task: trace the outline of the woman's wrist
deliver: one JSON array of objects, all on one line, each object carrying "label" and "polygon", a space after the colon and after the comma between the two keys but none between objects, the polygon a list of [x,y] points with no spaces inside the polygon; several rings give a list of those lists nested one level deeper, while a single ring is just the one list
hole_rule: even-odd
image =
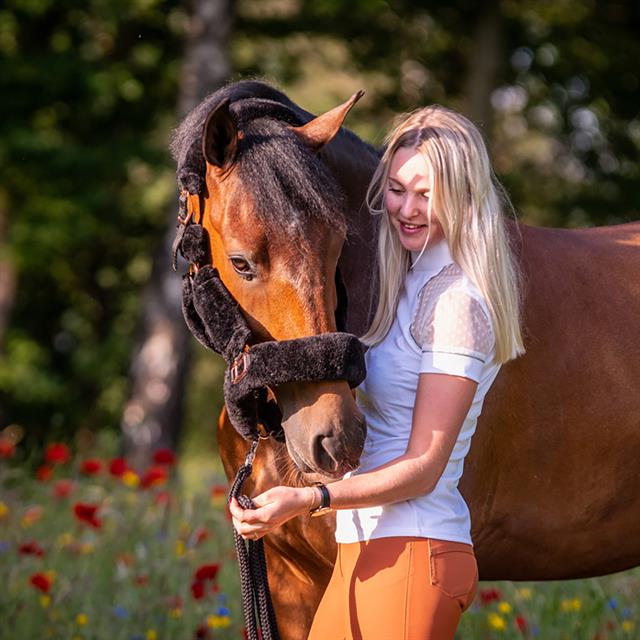
[{"label": "woman's wrist", "polygon": [[310,513],[320,505],[322,497],[318,488],[314,486],[310,486],[303,489],[308,493],[308,505],[305,513]]}]

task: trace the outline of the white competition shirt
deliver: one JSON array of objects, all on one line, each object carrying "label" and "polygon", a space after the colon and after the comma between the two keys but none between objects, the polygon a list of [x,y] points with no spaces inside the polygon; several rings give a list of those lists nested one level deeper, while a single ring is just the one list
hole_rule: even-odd
[{"label": "white competition shirt", "polygon": [[445,469],[432,492],[408,500],[372,507],[337,511],[336,541],[340,543],[358,542],[374,538],[397,536],[427,537],[471,544],[469,511],[458,489],[458,484],[485,396],[501,366],[494,362],[495,340],[487,306],[479,291],[452,260],[446,239],[425,250],[421,257],[413,255],[414,264],[406,277],[395,320],[385,338],[366,352],[367,378],[357,390],[357,401],[366,418],[368,430],[359,468],[346,476],[359,474],[376,468],[406,452],[411,431],[413,410],[419,373],[441,373],[470,378],[479,384]]}]

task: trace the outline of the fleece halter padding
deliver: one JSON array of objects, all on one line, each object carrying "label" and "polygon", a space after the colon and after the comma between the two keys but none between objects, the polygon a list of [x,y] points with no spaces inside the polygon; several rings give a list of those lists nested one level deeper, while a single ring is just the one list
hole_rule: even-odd
[{"label": "fleece halter padding", "polygon": [[346,380],[353,389],[365,379],[364,353],[362,344],[355,335],[342,332],[327,333],[293,340],[273,341],[251,344],[252,333],[238,305],[221,280],[217,270],[210,263],[208,233],[201,225],[187,223],[180,231],[179,249],[191,264],[201,265],[196,272],[183,275],[183,313],[188,327],[199,342],[222,356],[227,364],[224,383],[224,394],[229,418],[238,432],[247,439],[255,439],[258,435],[257,422],[269,422],[266,404],[267,389],[289,382],[308,382]]}]

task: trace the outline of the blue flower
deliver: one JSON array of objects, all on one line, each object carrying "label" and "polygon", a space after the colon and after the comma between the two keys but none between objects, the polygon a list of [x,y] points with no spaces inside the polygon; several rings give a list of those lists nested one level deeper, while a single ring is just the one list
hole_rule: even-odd
[{"label": "blue flower", "polygon": [[531,635],[535,637],[538,637],[540,634],[540,628],[536,625],[532,625],[531,628]]},{"label": "blue flower", "polygon": [[627,619],[631,617],[632,616],[632,612],[630,608],[628,607],[624,607],[621,611],[621,615],[622,619]]},{"label": "blue flower", "polygon": [[613,610],[614,610],[617,608],[618,604],[617,600],[614,598],[609,598],[607,601],[608,606]]},{"label": "blue flower", "polygon": [[217,610],[217,615],[220,616],[230,616],[230,611],[227,607],[223,606],[219,606]]},{"label": "blue flower", "polygon": [[0,553],[4,553],[8,551],[9,550],[11,546],[9,542],[5,541],[0,541]]},{"label": "blue flower", "polygon": [[123,619],[127,618],[129,614],[127,610],[122,606],[118,605],[117,605],[112,608],[112,613],[118,618]]}]

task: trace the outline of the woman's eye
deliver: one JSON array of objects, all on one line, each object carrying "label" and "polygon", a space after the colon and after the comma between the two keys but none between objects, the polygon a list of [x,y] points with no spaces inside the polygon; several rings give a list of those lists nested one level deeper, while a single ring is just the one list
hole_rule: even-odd
[{"label": "woman's eye", "polygon": [[389,187],[389,190],[391,193],[398,194],[398,195],[403,193],[403,190],[398,188],[393,187]]},{"label": "woman's eye", "polygon": [[252,279],[254,275],[254,271],[250,263],[246,259],[241,257],[236,256],[234,257],[230,257],[229,259],[233,267],[237,274],[244,278],[248,280]]}]

